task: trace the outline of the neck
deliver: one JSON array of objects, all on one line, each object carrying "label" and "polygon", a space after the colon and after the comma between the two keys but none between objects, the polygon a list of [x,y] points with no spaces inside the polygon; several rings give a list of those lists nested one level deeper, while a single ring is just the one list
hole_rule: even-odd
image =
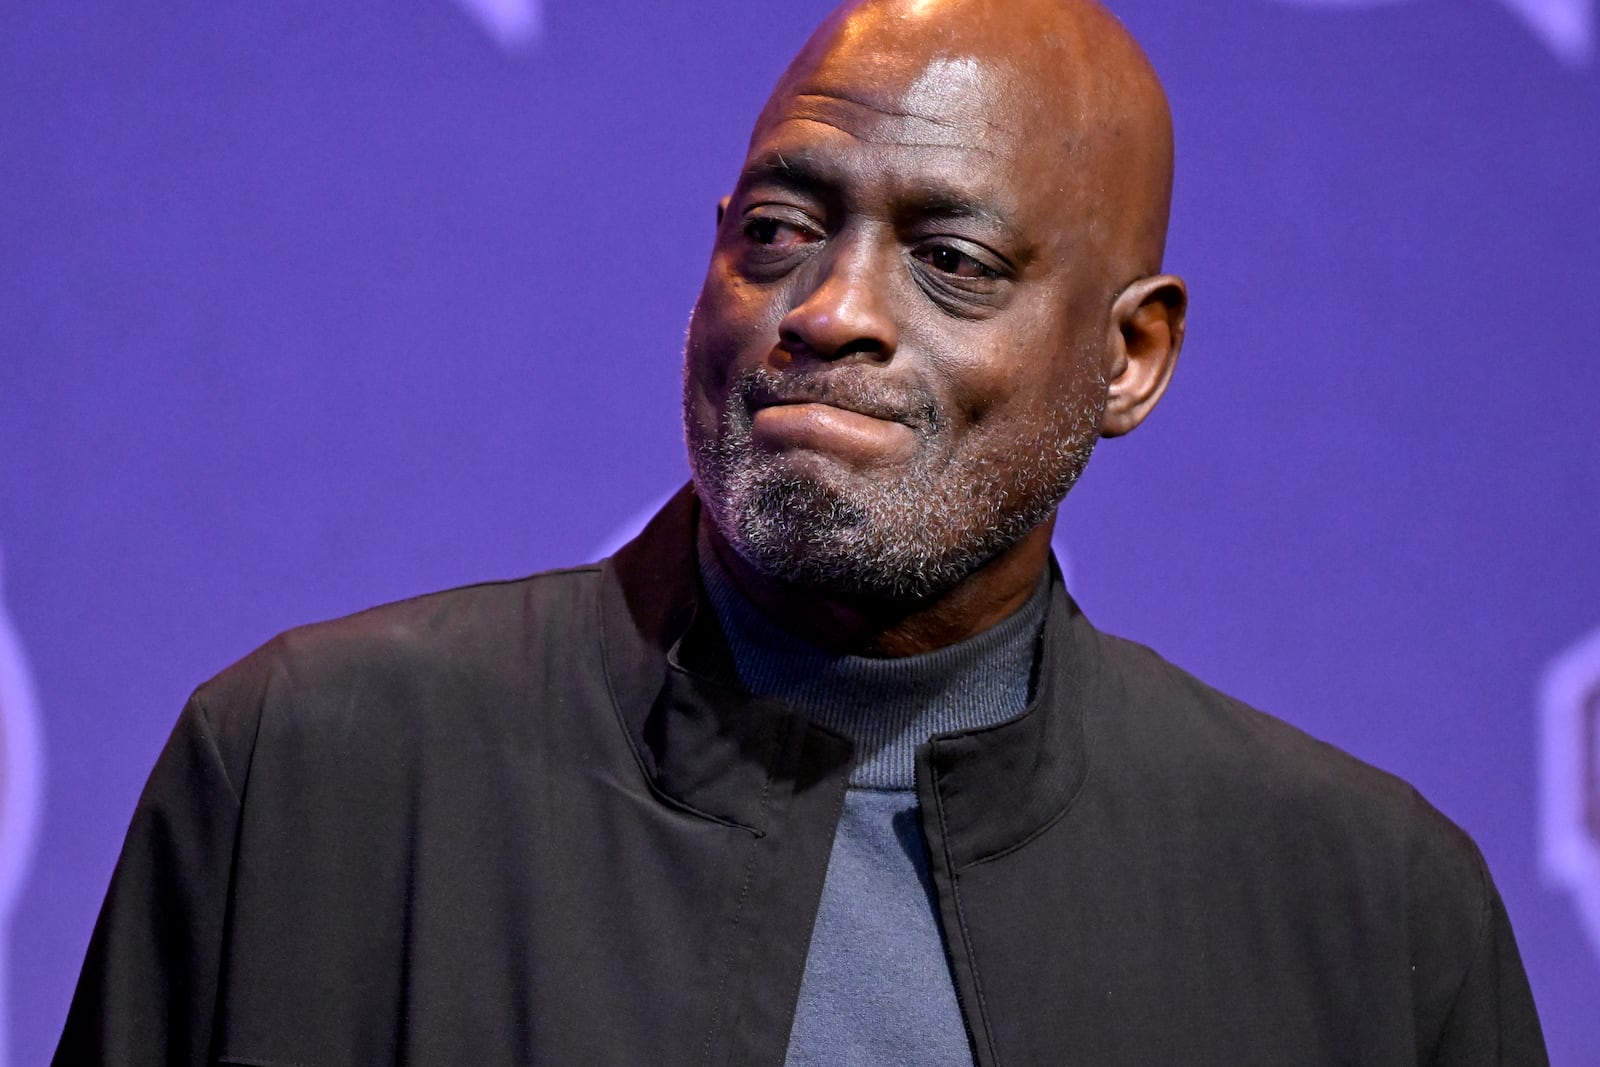
[{"label": "neck", "polygon": [[920,654],[955,644],[992,627],[1025,605],[1048,567],[1055,515],[949,590],[930,598],[901,600],[835,595],[770,578],[753,569],[730,547],[702,509],[700,523],[719,564],[746,599],[766,616],[800,639],[831,652],[861,656],[896,657]]}]

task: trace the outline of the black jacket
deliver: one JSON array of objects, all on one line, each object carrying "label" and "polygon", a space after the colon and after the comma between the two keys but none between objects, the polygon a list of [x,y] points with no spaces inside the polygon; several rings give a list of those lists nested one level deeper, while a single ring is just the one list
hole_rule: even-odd
[{"label": "black jacket", "polygon": [[[849,743],[775,704],[750,698],[735,685],[713,612],[698,611],[693,497],[685,491],[633,543],[605,564],[437,594],[285,634],[200,688],[185,710],[139,804],[85,963],[56,1062],[63,1064],[228,1063],[293,1067],[357,1064],[781,1064],[850,760]],[[1539,1026],[1505,914],[1475,845],[1403,783],[1209,689],[1143,648],[1095,632],[1056,580],[1033,705],[1014,721],[935,739],[918,751],[918,792],[949,956],[979,1065],[1543,1064]]]}]

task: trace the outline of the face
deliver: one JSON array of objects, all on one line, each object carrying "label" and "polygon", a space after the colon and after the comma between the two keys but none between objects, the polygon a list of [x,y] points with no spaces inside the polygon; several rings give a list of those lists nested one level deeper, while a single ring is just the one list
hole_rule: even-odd
[{"label": "face", "polygon": [[840,46],[782,85],[759,122],[740,180],[723,207],[708,276],[691,320],[686,350],[685,415],[693,472],[701,500],[717,530],[746,563],[767,577],[836,594],[902,598],[932,596],[955,585],[1049,518],[1082,469],[1098,435],[1112,293],[1094,255],[1094,230],[1067,157],[1041,107],[1000,64],[969,56],[859,56]]}]

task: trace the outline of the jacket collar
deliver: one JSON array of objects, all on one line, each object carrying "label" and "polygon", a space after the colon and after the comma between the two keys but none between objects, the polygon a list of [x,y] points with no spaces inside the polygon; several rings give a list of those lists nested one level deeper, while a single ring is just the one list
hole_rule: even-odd
[{"label": "jacket collar", "polygon": [[1067,593],[1058,566],[1051,560],[1051,589],[1033,698],[1022,714],[994,725],[935,737],[918,751],[918,781],[922,802],[937,806],[952,864],[956,870],[997,857],[1024,844],[1065,814],[1087,779],[1091,752],[1084,712],[1104,704],[1097,651],[1099,637]]},{"label": "jacket collar", "polygon": [[[841,781],[848,772],[851,743],[775,701],[752,697],[737,683],[726,641],[700,587],[695,547],[699,505],[688,485],[655,516],[640,535],[602,565],[601,618],[604,669],[616,709],[644,772],[663,802],[762,834],[770,817],[763,801],[775,776],[802,782]],[[1034,698],[1023,713],[1000,724],[939,736],[918,750],[919,792],[939,806],[953,863],[959,868],[1017,847],[1064,813],[1084,782],[1089,765],[1082,712],[1100,687],[1096,634],[1065,590],[1059,571],[1052,562],[1051,593]]]},{"label": "jacket collar", "polygon": [[850,763],[851,744],[777,702],[751,696],[737,682],[730,653],[712,608],[702,600],[695,546],[699,504],[687,485],[652,519],[641,534],[603,564],[600,602],[603,663],[615,708],[642,769],[657,797],[671,806],[764,836],[782,814],[781,798],[829,779],[842,791]]}]

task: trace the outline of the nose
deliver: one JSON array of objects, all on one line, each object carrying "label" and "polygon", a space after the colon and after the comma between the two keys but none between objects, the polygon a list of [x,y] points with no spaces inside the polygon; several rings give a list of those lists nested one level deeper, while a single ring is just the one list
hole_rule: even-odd
[{"label": "nose", "polygon": [[813,267],[819,272],[810,291],[779,321],[779,348],[792,356],[808,356],[828,362],[856,356],[884,363],[893,356],[899,338],[889,288],[892,276],[890,257],[880,251],[868,233],[848,236],[840,234]]}]

